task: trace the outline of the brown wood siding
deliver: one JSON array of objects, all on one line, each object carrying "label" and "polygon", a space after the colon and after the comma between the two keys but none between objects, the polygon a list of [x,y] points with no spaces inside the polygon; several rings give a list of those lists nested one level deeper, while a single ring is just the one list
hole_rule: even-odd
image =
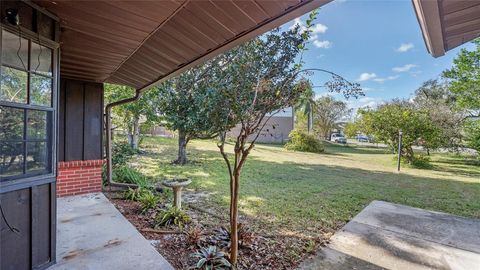
[{"label": "brown wood siding", "polygon": [[103,159],[102,141],[103,119],[103,84],[80,81],[75,80],[61,79],[60,98],[59,121],[59,161],[88,160],[94,160]]},{"label": "brown wood siding", "polygon": [[[30,209],[31,205],[30,188],[24,189],[2,194],[0,194],[0,203],[4,212],[5,217],[10,225],[19,230],[18,234],[9,230],[3,219],[0,219],[1,229],[0,235],[1,243],[0,253],[2,260],[0,260],[0,270],[16,270],[29,269],[30,265],[31,253],[30,249],[31,243],[31,222]],[[20,259],[12,259],[14,258],[22,258]]]},{"label": "brown wood siding", "polygon": [[4,193],[0,193],[0,203],[6,219],[11,226],[19,230],[19,233],[12,232],[1,217],[0,221],[0,270],[18,270],[43,269],[52,264],[55,260],[55,221],[56,217],[55,192],[55,182],[38,185]]}]

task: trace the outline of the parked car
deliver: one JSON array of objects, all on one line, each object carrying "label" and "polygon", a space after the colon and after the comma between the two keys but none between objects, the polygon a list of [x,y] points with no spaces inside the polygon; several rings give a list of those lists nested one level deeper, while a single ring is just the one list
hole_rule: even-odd
[{"label": "parked car", "polygon": [[357,138],[358,141],[361,142],[370,142],[370,138],[364,135],[358,135]]},{"label": "parked car", "polygon": [[341,134],[337,133],[335,133],[331,135],[331,141],[334,142],[339,143],[346,144],[347,142],[346,138]]}]

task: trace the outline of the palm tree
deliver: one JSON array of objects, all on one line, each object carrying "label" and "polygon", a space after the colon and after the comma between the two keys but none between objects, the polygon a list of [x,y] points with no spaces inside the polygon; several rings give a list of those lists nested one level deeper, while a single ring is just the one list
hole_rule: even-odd
[{"label": "palm tree", "polygon": [[301,112],[308,117],[307,124],[307,130],[309,134],[312,127],[313,123],[313,109],[315,105],[315,99],[314,101],[315,93],[310,83],[309,86],[300,98],[294,109]]}]

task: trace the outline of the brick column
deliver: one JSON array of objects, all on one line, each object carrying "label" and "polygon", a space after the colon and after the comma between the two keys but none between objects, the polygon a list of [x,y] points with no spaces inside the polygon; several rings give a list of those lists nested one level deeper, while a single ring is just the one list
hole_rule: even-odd
[{"label": "brick column", "polygon": [[105,160],[87,160],[83,161],[75,161],[59,162],[58,166],[57,187],[57,197],[76,195],[87,193],[98,192],[102,191],[102,166]]}]

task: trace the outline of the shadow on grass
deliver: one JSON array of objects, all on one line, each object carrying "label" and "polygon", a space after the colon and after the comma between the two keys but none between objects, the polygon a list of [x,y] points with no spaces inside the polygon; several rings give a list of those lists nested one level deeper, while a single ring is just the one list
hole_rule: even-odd
[{"label": "shadow on grass", "polygon": [[[470,217],[480,218],[480,182],[464,182],[451,178],[440,179],[389,172],[365,170],[358,168],[344,167],[340,165],[306,164],[298,162],[278,162],[268,161],[251,155],[242,171],[240,208],[243,215],[253,218],[263,226],[278,227],[294,231],[298,230],[314,232],[323,228],[337,229],[347,222],[373,200],[380,200]],[[189,153],[192,160],[201,161],[183,166],[176,166],[169,164],[176,153],[174,145],[168,145],[158,151],[146,154],[151,160],[139,165],[149,168],[147,172],[157,180],[174,176],[181,177],[188,177],[193,180],[192,187],[214,193],[211,199],[219,209],[226,210],[229,202],[229,180],[224,162],[218,151],[191,148]],[[259,151],[267,151],[264,147]],[[452,169],[454,173],[459,171]]]}]

